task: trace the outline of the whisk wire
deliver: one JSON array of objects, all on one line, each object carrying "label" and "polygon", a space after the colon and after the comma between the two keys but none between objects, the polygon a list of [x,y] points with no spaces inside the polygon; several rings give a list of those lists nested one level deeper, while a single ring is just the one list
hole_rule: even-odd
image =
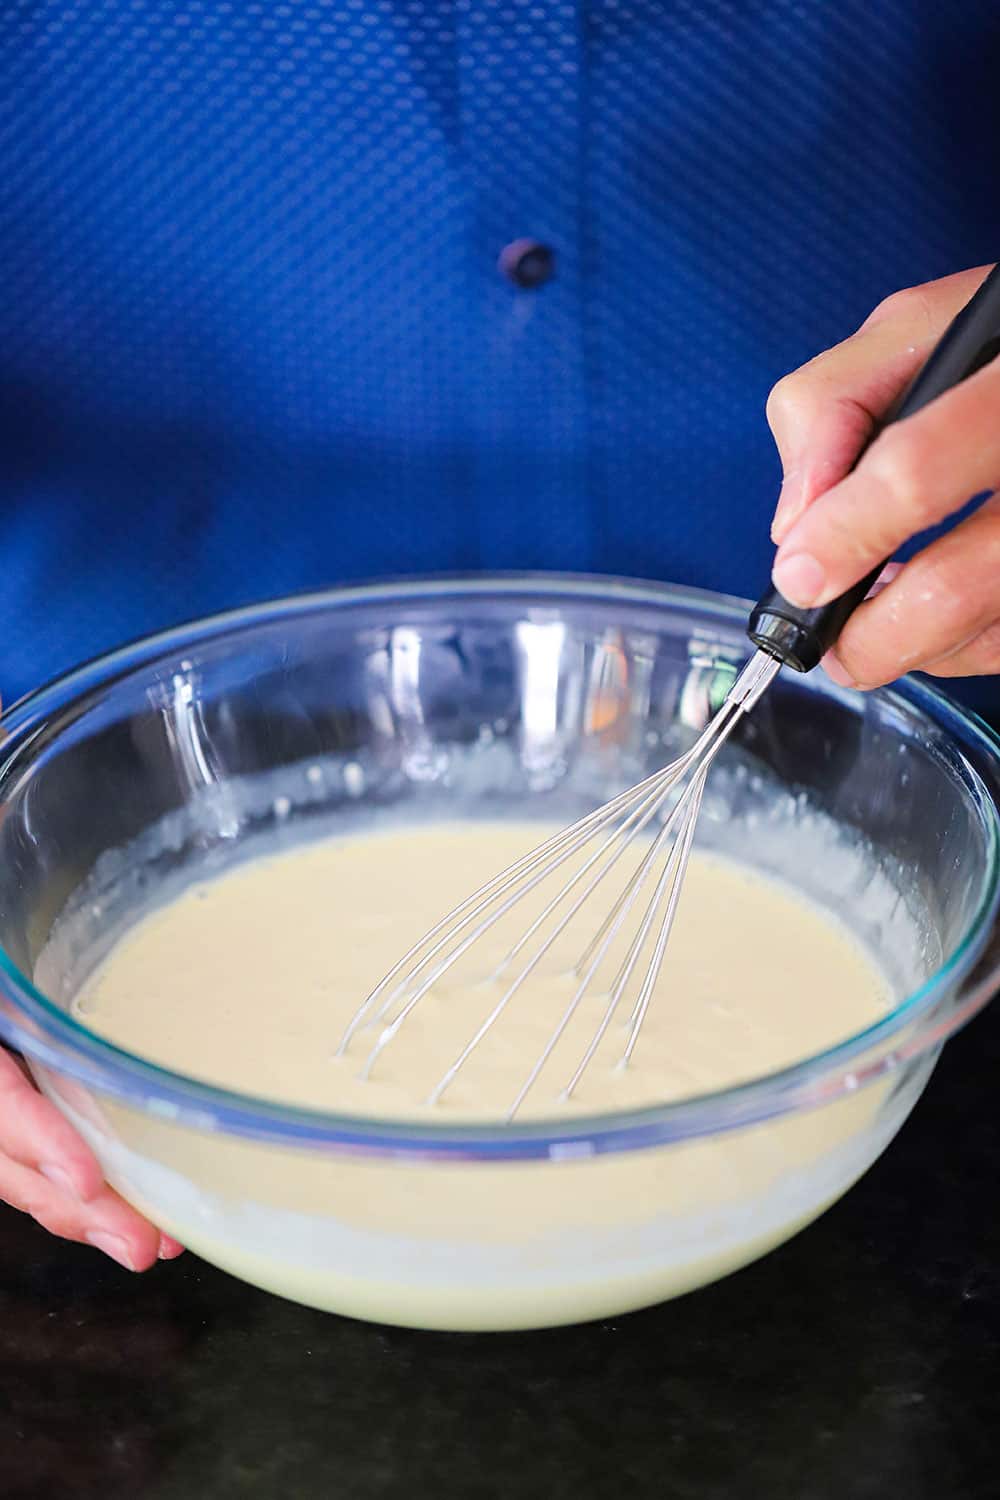
[{"label": "whisk wire", "polygon": [[[679,853],[652,959],[646,972],[631,1022],[631,1029],[620,1063],[621,1068],[628,1066],[635,1048],[663,962],[666,948],[673,926],[682,887],[682,879],[690,854],[707,773],[702,771],[695,782],[691,808],[681,838]],[[665,870],[661,885],[649,906],[654,910],[662,897],[668,875]]]},{"label": "whisk wire", "polygon": [[[613,920],[605,925],[605,932],[596,949],[592,943],[588,948],[589,958],[573,994],[541,1053],[537,1058],[508,1112],[507,1121],[512,1120],[548,1062],[578,1010],[611,945],[635,902],[662,846],[668,836],[674,818],[684,803],[679,803],[658,833],[650,849],[620,897],[613,912]],[[564,1089],[561,1097],[569,1097],[569,1092]]]},{"label": "whisk wire", "polygon": [[759,651],[738,675],[718,713],[705,726],[692,747],[677,760],[548,839],[480,887],[444,917],[394,965],[358,1008],[342,1036],[336,1055],[343,1056],[359,1029],[387,1021],[361,1067],[361,1077],[369,1078],[376,1062],[426,995],[452,967],[509,912],[612,824],[597,848],[573,871],[491,972],[490,979],[500,979],[540,934],[544,934],[477,1029],[431,1090],[427,1103],[436,1105],[498,1021],[522,986],[641,832],[658,816],[679,785],[680,791],[643,856],[571,969],[578,982],[558,1022],[519,1090],[506,1117],[512,1121],[560,1042],[653,870],[663,861],[654,889],[610,987],[600,1021],[560,1097],[570,1098],[603,1042],[656,927],[652,950],[627,1023],[627,1036],[618,1066],[626,1068],[633,1056],[662,967],[675,920],[709,768],[740,718],[753,706],[779,669],[779,662]]},{"label": "whisk wire", "polygon": [[[379,1057],[423,998],[464,955],[476,943],[525,897],[593,837],[594,828],[580,826],[590,821],[586,818],[565,833],[566,845],[553,860],[545,864],[540,873],[531,877],[525,884],[518,886],[515,878],[512,894],[492,911],[433,968],[385,1028],[372,1048],[362,1068],[361,1077],[367,1079]],[[609,843],[619,836],[619,829],[572,877],[545,909],[536,923],[536,928],[560,904],[600,857]],[[488,908],[497,896],[492,891],[434,950],[438,953],[447,948],[452,937]],[[598,882],[596,881],[566,916],[537,957],[542,957]],[[377,1023],[407,987],[405,980],[384,1002],[373,1018]],[[649,799],[653,810],[669,789],[669,785],[655,791]],[[512,987],[510,998],[535,965],[533,961],[528,970],[522,972]],[[512,949],[494,972],[494,977],[505,970],[514,954]],[[411,971],[410,980],[426,966],[426,957]],[[504,1003],[497,1007],[497,1016],[506,1007]],[[598,878],[603,879],[614,860]],[[523,946],[523,938],[515,948]],[[634,812],[627,821],[636,817]]]},{"label": "whisk wire", "polygon": [[[587,952],[591,956],[578,987],[516,1098],[507,1117],[511,1120],[537,1080],[577,1011],[593,979],[640,893],[677,819],[683,817],[685,832],[672,846],[654,892],[635,936],[610,988],[608,1005],[580,1063],[559,1097],[563,1100],[570,1098],[596,1052],[617,1011],[629,980],[644,947],[664,891],[672,880],[671,894],[679,889],[678,873],[683,861],[683,851],[691,845],[687,830],[692,829],[698,806],[689,809],[689,797],[698,783],[692,783],[662,826],[642,862],[616,903],[599,944],[589,944]],[[638,1009],[638,1005],[629,1022],[631,1027]]]},{"label": "whisk wire", "polygon": [[[586,862],[568,884],[551,900],[494,971],[494,979],[505,973],[513,959],[545,923],[554,909],[621,836],[630,823],[634,824],[602,870],[598,872],[514,979],[457,1058],[434,1087],[426,1102],[432,1105],[438,1102],[465,1063],[489,1033],[519,989],[556,942],[599,884],[603,881],[634,838],[655,814],[673,785],[672,777],[666,784],[656,789],[601,846]],[[582,965],[582,958],[575,967],[576,973]]]},{"label": "whisk wire", "polygon": [[[372,1013],[393,982],[405,972],[406,977],[390,992],[388,1007],[433,958],[450,944],[456,934],[464,929],[483,910],[487,908],[499,889],[518,879],[569,838],[602,827],[613,818],[621,807],[672,771],[674,766],[653,773],[641,783],[621,793],[568,828],[559,831],[483,884],[447,913],[426,933],[404,953],[367,996],[354,1014],[343,1034],[334,1055],[340,1057],[345,1054],[358,1031],[364,1026],[380,1019],[387,1007],[382,1006],[374,1017]],[[414,960],[428,944],[433,945],[415,965]]]}]

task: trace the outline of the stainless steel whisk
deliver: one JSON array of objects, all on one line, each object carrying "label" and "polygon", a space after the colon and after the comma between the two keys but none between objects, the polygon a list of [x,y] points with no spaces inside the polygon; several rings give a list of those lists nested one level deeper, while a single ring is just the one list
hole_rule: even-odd
[{"label": "stainless steel whisk", "polygon": [[[720,708],[688,751],[670,764],[549,839],[492,879],[448,914],[395,964],[354,1014],[337,1049],[341,1057],[362,1028],[380,1028],[360,1073],[366,1078],[424,998],[450,969],[530,893],[540,888],[595,839],[599,844],[558,888],[491,973],[494,981],[510,976],[490,1011],[432,1088],[427,1102],[436,1105],[576,915],[617,867],[629,846],[658,816],[661,820],[645,851],[573,966],[574,987],[565,1009],[510,1105],[506,1118],[513,1120],[573,1019],[641,893],[651,888],[642,916],[617,969],[593,1035],[563,1087],[561,1098],[572,1096],[628,995],[631,1002],[618,1066],[626,1067],[634,1053],[662,966],[674,922],[709,770],[740,719],[752,709],[784,664],[807,673],[822,659],[881,571],[881,565],[838,599],[823,608],[802,610],[791,605],[775,590],[768,590],[751,613],[747,633],[757,649],[737,677]],[[909,417],[1000,353],[1000,271],[997,267],[951,325],[912,385],[881,425]]]}]

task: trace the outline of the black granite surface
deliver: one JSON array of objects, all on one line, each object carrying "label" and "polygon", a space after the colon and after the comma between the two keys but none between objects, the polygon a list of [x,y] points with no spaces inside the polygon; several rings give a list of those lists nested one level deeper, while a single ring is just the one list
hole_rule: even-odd
[{"label": "black granite surface", "polygon": [[0,1209],[0,1494],[7,1500],[118,1500],[195,1500],[420,1497],[611,1500],[986,1500],[1000,1496],[1000,1004],[949,1045],[926,1094],[900,1137],[860,1185],[816,1225],[754,1267],[680,1301],[604,1324],[527,1335],[449,1336],[375,1328],[302,1309],[246,1287],[189,1256],[132,1277],[88,1249],[58,1243],[13,1212]]}]

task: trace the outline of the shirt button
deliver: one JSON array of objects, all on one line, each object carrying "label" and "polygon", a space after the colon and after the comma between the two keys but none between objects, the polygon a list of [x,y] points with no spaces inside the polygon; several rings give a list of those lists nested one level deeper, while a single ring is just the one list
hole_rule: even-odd
[{"label": "shirt button", "polygon": [[498,266],[502,274],[514,285],[523,289],[536,289],[552,279],[555,273],[555,255],[551,247],[529,238],[523,238],[514,241],[502,250],[498,259]]}]

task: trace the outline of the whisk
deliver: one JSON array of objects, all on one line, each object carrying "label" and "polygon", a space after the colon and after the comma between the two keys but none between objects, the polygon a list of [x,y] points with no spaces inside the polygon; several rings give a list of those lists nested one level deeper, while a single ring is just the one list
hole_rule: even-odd
[{"label": "whisk", "polygon": [[[445,1067],[426,1100],[437,1104],[572,921],[599,891],[611,892],[609,902],[574,965],[571,997],[512,1101],[505,1119],[512,1121],[541,1074],[620,938],[623,949],[591,1039],[562,1087],[561,1099],[572,1097],[617,1015],[628,1012],[617,1066],[626,1067],[633,1056],[661,971],[674,924],[709,770],[741,718],[750,712],[784,665],[804,674],[817,665],[880,573],[881,565],[832,603],[818,609],[797,609],[771,588],[750,613],[747,635],[757,649],[735,679],[719,710],[684,755],[547,840],[493,878],[453,909],[394,965],[356,1011],[341,1040],[337,1055],[343,1056],[360,1030],[377,1029],[360,1074],[369,1079],[386,1049],[447,972],[534,891],[542,891],[544,905],[491,972],[499,992],[496,1001],[456,1057]],[[881,425],[909,417],[1000,353],[1000,267],[996,268],[951,325],[913,383]],[[655,825],[637,864],[622,868],[622,856],[651,824]],[[641,913],[635,932],[621,938],[631,913]]]}]

